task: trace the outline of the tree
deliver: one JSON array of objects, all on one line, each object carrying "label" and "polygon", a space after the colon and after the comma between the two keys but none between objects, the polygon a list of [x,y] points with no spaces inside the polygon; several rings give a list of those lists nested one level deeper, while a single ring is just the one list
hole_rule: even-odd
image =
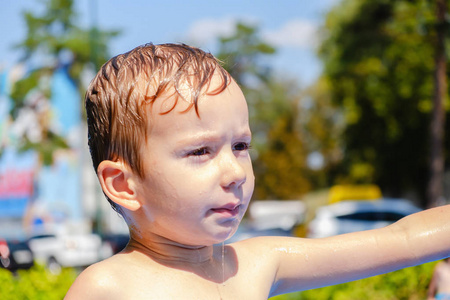
[{"label": "tree", "polygon": [[429,140],[429,128],[432,107],[434,60],[435,44],[432,42],[436,33],[432,25],[437,21],[430,2],[423,0],[376,1],[366,0],[345,0],[328,14],[325,26],[326,37],[320,48],[320,54],[325,66],[324,73],[330,83],[333,102],[342,107],[346,124],[343,134],[344,157],[342,166],[348,181],[379,184],[386,195],[401,196],[412,190],[424,201],[428,175]]},{"label": "tree", "polygon": [[[255,119],[256,126],[252,129],[255,136],[264,136],[265,143],[259,146],[255,160],[254,167],[256,179],[255,198],[260,199],[298,199],[313,188],[308,176],[309,170],[306,159],[307,155],[304,139],[297,125],[298,111],[298,105],[300,98],[300,92],[294,83],[289,83],[288,81],[280,82],[274,80],[267,83],[265,88],[260,90],[260,103],[255,109],[257,110]],[[267,128],[259,132],[258,128]]]},{"label": "tree", "polygon": [[340,179],[341,175],[340,163],[343,157],[342,134],[344,127],[343,113],[342,109],[333,103],[330,91],[330,82],[324,77],[319,77],[317,81],[311,86],[304,90],[299,102],[299,109],[297,117],[297,126],[301,133],[304,150],[308,155],[310,162],[308,176],[314,190],[327,188],[337,183],[346,183],[344,179]]},{"label": "tree", "polygon": [[236,30],[234,35],[219,38],[220,45],[217,57],[225,63],[225,66],[234,79],[240,84],[246,86],[250,85],[252,80],[267,82],[270,77],[271,72],[271,68],[260,63],[257,61],[264,55],[270,55],[275,53],[275,48],[261,40],[258,34],[258,29],[240,22],[236,23]]},{"label": "tree", "polygon": [[445,160],[443,151],[444,146],[445,110],[444,108],[447,91],[446,64],[445,39],[448,25],[446,20],[447,6],[445,0],[436,0],[436,13],[437,19],[436,26],[435,49],[435,63],[434,86],[433,105],[430,129],[430,178],[427,191],[428,193],[428,206],[431,207],[439,205],[443,196],[443,190],[444,168]]},{"label": "tree", "polygon": [[26,132],[22,131],[19,137],[19,148],[24,149],[33,149],[39,153],[43,163],[47,165],[52,163],[53,153],[59,149],[68,147],[66,137],[50,126],[50,107],[49,100],[52,94],[50,83],[52,76],[57,70],[64,69],[80,91],[84,91],[85,87],[82,80],[84,71],[105,61],[107,56],[107,45],[110,39],[119,33],[115,31],[99,31],[96,27],[86,30],[76,26],[75,13],[73,9],[73,0],[49,0],[43,2],[45,9],[42,15],[31,12],[24,12],[27,29],[27,36],[16,48],[24,53],[21,62],[27,64],[31,69],[25,76],[14,84],[11,95],[13,102],[11,112],[13,120],[22,117],[27,112],[34,113],[38,129],[33,136]]}]

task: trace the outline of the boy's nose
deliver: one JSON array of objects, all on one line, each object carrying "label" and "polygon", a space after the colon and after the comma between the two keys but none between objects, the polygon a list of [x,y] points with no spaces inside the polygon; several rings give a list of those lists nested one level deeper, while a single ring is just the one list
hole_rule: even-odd
[{"label": "boy's nose", "polygon": [[228,154],[223,156],[221,164],[222,172],[222,187],[227,188],[238,187],[245,183],[247,175],[244,167],[231,150]]}]

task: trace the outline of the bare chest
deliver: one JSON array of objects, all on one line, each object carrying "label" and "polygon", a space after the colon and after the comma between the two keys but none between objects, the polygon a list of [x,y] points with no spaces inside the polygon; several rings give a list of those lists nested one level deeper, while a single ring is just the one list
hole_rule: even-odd
[{"label": "bare chest", "polygon": [[127,286],[126,295],[123,295],[128,299],[188,299],[217,300],[254,299],[256,300],[268,298],[269,289],[261,288],[261,285],[257,283],[259,281],[257,277],[250,274],[243,276],[245,272],[224,276],[225,281],[222,280],[222,276],[212,276],[208,277],[208,274],[196,274],[191,272],[180,270],[175,270],[171,271],[154,269],[149,272],[135,272],[124,277],[121,286]]},{"label": "bare chest", "polygon": [[142,278],[132,278],[122,286],[127,286],[126,299],[189,299],[216,300],[220,299],[224,300],[247,299],[267,299],[268,295],[254,286],[251,279],[241,280],[237,278],[230,278],[224,282],[218,282],[200,277],[195,274],[166,274],[155,274],[148,279]]}]

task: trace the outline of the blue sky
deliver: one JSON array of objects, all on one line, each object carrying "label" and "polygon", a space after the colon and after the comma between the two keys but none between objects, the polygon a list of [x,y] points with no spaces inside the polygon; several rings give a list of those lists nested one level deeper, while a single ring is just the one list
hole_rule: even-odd
[{"label": "blue sky", "polygon": [[[340,0],[317,0],[313,1],[289,0],[268,1],[234,0],[221,1],[217,0],[197,0],[187,1],[183,0],[161,1],[139,0],[130,1],[116,0],[74,0],[80,26],[86,27],[95,20],[102,29],[120,29],[123,33],[111,42],[111,55],[117,55],[143,43],[183,42],[201,47],[214,53],[217,34],[228,34],[232,32],[234,21],[239,20],[258,25],[262,37],[278,48],[277,54],[271,58],[275,67],[282,72],[290,74],[304,84],[312,83],[320,72],[320,63],[315,55],[314,47],[317,43],[316,29],[323,21],[324,14]],[[10,68],[17,60],[20,54],[10,47],[23,39],[26,33],[21,12],[26,9],[38,12],[43,8],[39,0],[24,0],[16,1],[2,0],[0,12],[0,25],[2,29],[2,40],[0,44],[0,68]]]}]

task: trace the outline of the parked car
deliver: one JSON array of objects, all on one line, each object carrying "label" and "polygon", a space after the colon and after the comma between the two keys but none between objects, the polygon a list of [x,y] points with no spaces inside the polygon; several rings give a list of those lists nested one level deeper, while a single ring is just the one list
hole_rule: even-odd
[{"label": "parked car", "polygon": [[26,241],[14,240],[10,240],[0,239],[0,246],[2,249],[7,251],[0,251],[2,254],[0,258],[0,268],[7,269],[11,271],[15,271],[19,269],[27,269],[31,268],[34,264],[34,259],[33,254],[30,249]]},{"label": "parked car", "polygon": [[256,200],[251,202],[248,211],[248,218],[245,219],[239,227],[237,231],[226,243],[231,243],[254,237],[263,236],[293,236],[293,229],[304,221],[306,209],[304,203],[298,200],[266,200],[260,201]]},{"label": "parked car", "polygon": [[257,230],[262,230],[281,229],[287,231],[291,230],[296,226],[300,224],[304,221],[306,209],[304,203],[299,200],[262,200],[258,201],[252,201],[248,210],[249,220],[250,226]]},{"label": "parked car", "polygon": [[31,237],[28,241],[28,244],[34,255],[36,261],[46,265],[52,273],[59,273],[62,267],[84,267],[96,262],[112,254],[112,249],[105,249],[105,248],[99,235],[95,234],[44,234]]},{"label": "parked car", "polygon": [[344,201],[318,208],[315,218],[309,223],[308,230],[308,237],[313,238],[318,238],[325,237],[352,232],[372,229],[384,227],[410,214],[415,213],[421,210],[409,201],[404,199],[385,199],[371,200]]}]

